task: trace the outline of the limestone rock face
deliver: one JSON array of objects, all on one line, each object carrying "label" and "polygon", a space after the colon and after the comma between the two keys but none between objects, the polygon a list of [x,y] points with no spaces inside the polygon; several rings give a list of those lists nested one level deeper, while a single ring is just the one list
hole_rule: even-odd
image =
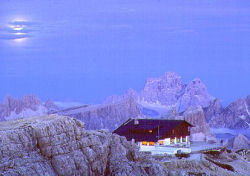
[{"label": "limestone rock face", "polygon": [[124,95],[114,95],[107,97],[103,103],[104,104],[113,104],[121,102],[127,99],[135,99],[133,100],[137,101],[139,97],[139,94],[134,90],[130,88]]},{"label": "limestone rock face", "polygon": [[208,107],[204,108],[203,108],[206,120],[208,122],[213,118],[218,118],[223,110],[223,108],[220,100],[219,99],[215,99],[215,100],[211,102],[211,103]]},{"label": "limestone rock face", "polygon": [[44,105],[47,109],[49,114],[57,111],[61,109],[56,105],[55,104],[52,100],[51,101],[50,99],[46,101]]},{"label": "limestone rock face", "polygon": [[36,96],[32,95],[27,95],[20,99],[16,99],[9,96],[4,100],[3,104],[0,104],[0,118],[7,120],[23,117],[27,117],[39,115],[43,115],[47,113],[47,111],[46,107],[44,107],[42,103]]},{"label": "limestone rock face", "polygon": [[246,99],[246,103],[249,108],[250,106],[250,95],[248,95]]},{"label": "limestone rock face", "polygon": [[209,95],[205,85],[200,79],[195,79],[186,85],[182,83],[181,77],[176,74],[172,72],[167,72],[166,74],[158,78],[151,78],[147,80],[144,88],[142,92],[140,93],[138,102],[145,102],[153,104],[158,104],[176,108],[177,112],[184,112],[187,108],[200,106],[203,107],[208,107],[214,98]]},{"label": "limestone rock face", "polygon": [[89,175],[93,176],[112,175],[166,175],[167,172],[162,165],[156,163],[150,156],[146,156],[138,152],[137,146],[128,141],[123,137],[103,131],[85,131],[83,123],[75,119],[54,115],[41,117],[21,119],[14,121],[9,121],[1,122],[0,129],[0,175],[46,175],[55,176],[60,175],[64,176],[79,175]]},{"label": "limestone rock face", "polygon": [[249,142],[248,138],[241,134],[239,134],[231,140],[229,142],[229,148],[230,146],[233,150],[244,149],[249,150],[250,148],[250,140]]},{"label": "limestone rock face", "polygon": [[191,137],[190,135],[191,140],[196,141],[202,141],[211,140],[215,140],[214,136],[211,134],[209,126],[206,121],[203,110],[200,106],[199,108],[190,108],[186,111],[185,111],[183,115],[185,120],[194,126],[193,128],[192,126],[190,133],[191,131]]},{"label": "limestone rock face", "polygon": [[1,104],[0,105],[0,121],[4,121],[5,120],[3,115],[5,112],[5,106]]},{"label": "limestone rock face", "polygon": [[127,97],[125,98],[120,99],[120,101],[116,101],[110,100],[110,104],[106,103],[99,105],[95,105],[77,108],[75,109],[66,110],[57,112],[58,114],[65,115],[76,118],[86,123],[86,129],[108,129],[112,131],[118,127],[128,119],[130,118],[134,118],[142,115],[139,107],[134,98],[130,97]]},{"label": "limestone rock face", "polygon": [[211,118],[210,122],[210,126],[215,127],[234,128],[244,128],[246,129],[250,127],[250,115],[249,96],[245,99],[239,99],[228,106],[221,112],[219,116],[215,116]]},{"label": "limestone rock face", "polygon": [[142,92],[141,93],[141,100],[146,102],[153,103],[159,102],[164,105],[171,105],[176,103],[179,97],[182,93],[182,91],[184,86],[181,81],[181,77],[171,72],[167,72],[166,74],[159,78],[151,78],[147,80],[144,88]]},{"label": "limestone rock face", "polygon": [[189,107],[197,107],[199,106],[204,107],[208,107],[214,98],[208,94],[205,84],[199,79],[195,79],[189,83],[185,88],[184,90],[184,94],[179,98],[178,103],[178,111],[180,112],[184,111]]}]

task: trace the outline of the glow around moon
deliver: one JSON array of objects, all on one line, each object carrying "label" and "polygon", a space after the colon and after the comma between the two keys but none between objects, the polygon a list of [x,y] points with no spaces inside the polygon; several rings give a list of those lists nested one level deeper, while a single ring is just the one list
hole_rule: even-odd
[{"label": "glow around moon", "polygon": [[29,27],[30,22],[27,20],[19,18],[17,18],[13,20],[9,23],[8,27],[9,29],[9,35],[13,36],[11,37],[11,41],[16,42],[14,43],[18,43],[20,44],[25,42],[28,38],[29,35],[30,37],[30,25]]},{"label": "glow around moon", "polygon": [[23,30],[25,26],[23,25],[10,25],[10,29],[11,28],[16,31],[18,31]]}]

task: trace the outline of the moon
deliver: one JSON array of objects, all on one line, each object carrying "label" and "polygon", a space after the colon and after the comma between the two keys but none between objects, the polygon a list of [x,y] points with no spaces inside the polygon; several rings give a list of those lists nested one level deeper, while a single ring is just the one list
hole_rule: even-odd
[{"label": "moon", "polygon": [[24,29],[24,25],[10,25],[11,28],[16,31],[19,31]]},{"label": "moon", "polygon": [[28,28],[27,23],[28,21],[24,19],[19,18],[15,18],[17,19],[12,20],[8,26],[11,31],[11,33],[13,36],[12,42],[13,40],[16,43],[22,43],[27,40],[27,32],[25,32],[25,28],[26,29]]}]

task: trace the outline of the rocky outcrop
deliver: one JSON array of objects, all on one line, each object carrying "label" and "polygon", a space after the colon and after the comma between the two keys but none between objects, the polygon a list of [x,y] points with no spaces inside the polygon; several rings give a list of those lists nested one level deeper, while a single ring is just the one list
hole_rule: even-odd
[{"label": "rocky outcrop", "polygon": [[127,99],[135,99],[133,100],[137,101],[139,97],[139,95],[136,91],[132,89],[128,89],[128,91],[123,95],[113,95],[108,97],[104,100],[103,104],[113,104],[121,102]]},{"label": "rocky outcrop", "polygon": [[48,113],[51,114],[52,113],[60,110],[60,108],[56,105],[55,104],[52,100],[50,100],[50,99],[46,101],[44,105],[47,109]]},{"label": "rocky outcrop", "polygon": [[151,103],[154,103],[159,102],[164,105],[172,105],[177,103],[179,97],[181,96],[184,86],[181,81],[181,77],[171,72],[167,72],[166,74],[158,78],[153,78],[147,79],[146,83],[142,92],[141,93],[140,98],[143,102],[144,101]]},{"label": "rocky outcrop", "polygon": [[219,116],[215,116],[211,118],[210,122],[210,126],[215,127],[234,128],[244,128],[246,129],[250,127],[250,115],[249,96],[245,99],[239,99],[228,106],[221,112]]},{"label": "rocky outcrop", "polygon": [[2,122],[0,126],[0,175],[48,175],[52,176],[61,175],[65,176],[78,175],[92,175],[90,176],[113,175],[166,175],[166,171],[162,165],[156,163],[150,156],[146,156],[138,152],[137,146],[128,141],[123,137],[103,131],[85,131],[83,123],[75,119],[54,115],[41,117]]},{"label": "rocky outcrop", "polygon": [[141,112],[140,109],[134,99],[135,98],[127,97],[123,98],[118,101],[111,101],[113,100],[107,101],[111,104],[106,103],[99,105],[93,105],[76,108],[57,112],[58,114],[65,115],[75,118],[76,118],[86,123],[86,129],[108,129],[112,131],[115,129],[127,120],[127,119],[141,116]]},{"label": "rocky outcrop", "polygon": [[223,110],[223,108],[220,100],[218,99],[214,99],[216,100],[213,100],[209,106],[205,108],[203,108],[205,117],[207,122],[208,122],[213,118],[218,118]]},{"label": "rocky outcrop", "polygon": [[229,147],[233,149],[233,150],[237,150],[242,149],[249,150],[250,148],[250,140],[249,142],[248,138],[241,134],[238,134],[238,135],[229,141]]},{"label": "rocky outcrop", "polygon": [[180,112],[184,111],[189,107],[197,107],[199,106],[204,107],[208,107],[214,98],[208,94],[205,84],[199,79],[195,79],[192,81],[185,87],[183,95],[179,98],[177,105],[179,113]]},{"label": "rocky outcrop", "polygon": [[250,106],[250,95],[248,95],[246,99],[246,103],[249,108]]},{"label": "rocky outcrop", "polygon": [[4,100],[3,104],[0,104],[0,117],[5,120],[8,120],[23,117],[27,117],[39,115],[43,115],[47,113],[47,108],[43,106],[42,102],[35,96],[33,95],[27,95],[20,99],[16,99],[9,96]]},{"label": "rocky outcrop", "polygon": [[200,79],[195,79],[186,85],[181,82],[181,77],[176,74],[172,72],[167,72],[164,76],[157,78],[152,78],[147,80],[144,88],[140,95],[140,99],[139,101],[151,103],[160,103],[161,105],[172,106],[176,107],[177,111],[181,112],[185,111],[188,107],[198,107],[196,106],[208,107],[214,98],[208,94],[206,87]]},{"label": "rocky outcrop", "polygon": [[[159,116],[165,116],[174,110],[180,113],[186,111],[190,107],[201,107],[205,108],[209,106],[213,102],[214,98],[208,94],[206,87],[200,79],[195,79],[186,85],[187,84],[183,84],[180,76],[172,72],[167,72],[162,76],[158,78],[151,78],[147,79],[143,90],[138,93],[132,89],[129,89],[127,93],[123,95],[119,96],[115,95],[108,97],[105,101],[105,103],[113,103],[121,101],[121,100],[129,97],[134,99],[138,103],[145,115],[149,112],[158,111]],[[153,113],[154,115],[157,113]]]},{"label": "rocky outcrop", "polygon": [[209,126],[206,121],[203,110],[200,106],[199,108],[190,108],[186,111],[184,112],[183,116],[185,120],[194,126],[193,128],[192,126],[190,133],[191,131],[191,137],[190,135],[191,140],[196,141],[205,141],[216,140],[215,137],[211,134]]}]

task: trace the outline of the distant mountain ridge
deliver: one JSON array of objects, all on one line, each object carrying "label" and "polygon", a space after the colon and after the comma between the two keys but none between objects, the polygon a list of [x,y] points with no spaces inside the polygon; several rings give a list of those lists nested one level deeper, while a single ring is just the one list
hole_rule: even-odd
[{"label": "distant mountain ridge", "polygon": [[0,103],[0,120],[7,120],[24,117],[36,116],[48,114],[57,114],[70,116],[85,121],[87,129],[97,129],[106,128],[112,130],[114,129],[129,118],[167,118],[171,119],[180,118],[186,118],[194,123],[198,127],[203,127],[192,130],[200,137],[205,134],[205,138],[210,135],[209,127],[238,128],[249,128],[250,120],[250,95],[244,99],[240,99],[234,102],[227,107],[223,108],[220,101],[209,94],[205,85],[200,79],[195,79],[188,83],[182,83],[181,77],[175,73],[171,72],[168,72],[157,78],[150,78],[146,80],[145,85],[142,91],[138,92],[130,88],[124,95],[113,95],[107,98],[102,104],[96,105],[91,105],[77,106],[61,109],[51,100],[43,103],[34,95],[29,95],[25,96],[21,99],[16,99],[8,96],[1,105]]},{"label": "distant mountain ridge", "polygon": [[247,129],[250,128],[250,94],[244,99],[239,99],[232,103],[228,106],[224,108],[222,105],[220,100],[215,98],[209,94],[205,85],[201,80],[197,78],[186,84],[182,83],[181,77],[173,72],[168,72],[163,75],[157,78],[151,78],[147,79],[143,90],[139,93],[132,89],[129,89],[126,94],[120,96],[116,95],[111,96],[106,99],[103,103],[114,103],[120,101],[126,97],[131,97],[135,99],[141,109],[142,114],[154,118],[170,118],[183,114],[191,108],[202,112],[206,120],[210,127],[215,127],[230,128],[234,129],[241,128]]},{"label": "distant mountain ridge", "polygon": [[225,108],[220,107],[220,105],[218,105],[208,108],[209,109],[216,109],[218,110],[210,114],[209,115],[208,119],[209,119],[210,126],[214,127],[233,128],[249,129],[250,127],[250,95],[248,95],[245,99],[241,98],[235,101],[230,104]]},{"label": "distant mountain ridge", "polygon": [[164,108],[168,108],[170,109],[175,108],[175,110],[179,112],[183,112],[189,107],[208,107],[215,98],[210,95],[209,94],[205,85],[200,79],[193,79],[190,83],[186,84],[182,83],[181,77],[175,73],[171,72],[167,72],[162,76],[158,78],[151,78],[147,79],[144,87],[142,91],[138,93],[134,89],[129,89],[125,95],[120,96],[114,95],[107,98],[103,103],[113,103],[119,101],[125,97],[133,97],[139,104],[146,105],[144,104],[155,106],[161,106]]},{"label": "distant mountain ridge", "polygon": [[83,106],[81,107],[56,112],[57,114],[64,115],[76,118],[86,123],[86,129],[108,129],[111,131],[120,126],[123,122],[129,118],[137,118],[142,116],[141,110],[140,109],[138,105],[133,98],[129,97],[125,97],[127,98],[122,99],[118,102],[114,103],[108,103],[96,105]]},{"label": "distant mountain ridge", "polygon": [[58,110],[58,107],[50,100],[46,101],[48,102],[43,103],[34,95],[27,95],[20,99],[14,98],[10,96],[6,97],[2,104],[0,104],[0,119],[3,120],[8,120],[25,117],[38,116],[44,115],[48,113],[53,110]]}]

